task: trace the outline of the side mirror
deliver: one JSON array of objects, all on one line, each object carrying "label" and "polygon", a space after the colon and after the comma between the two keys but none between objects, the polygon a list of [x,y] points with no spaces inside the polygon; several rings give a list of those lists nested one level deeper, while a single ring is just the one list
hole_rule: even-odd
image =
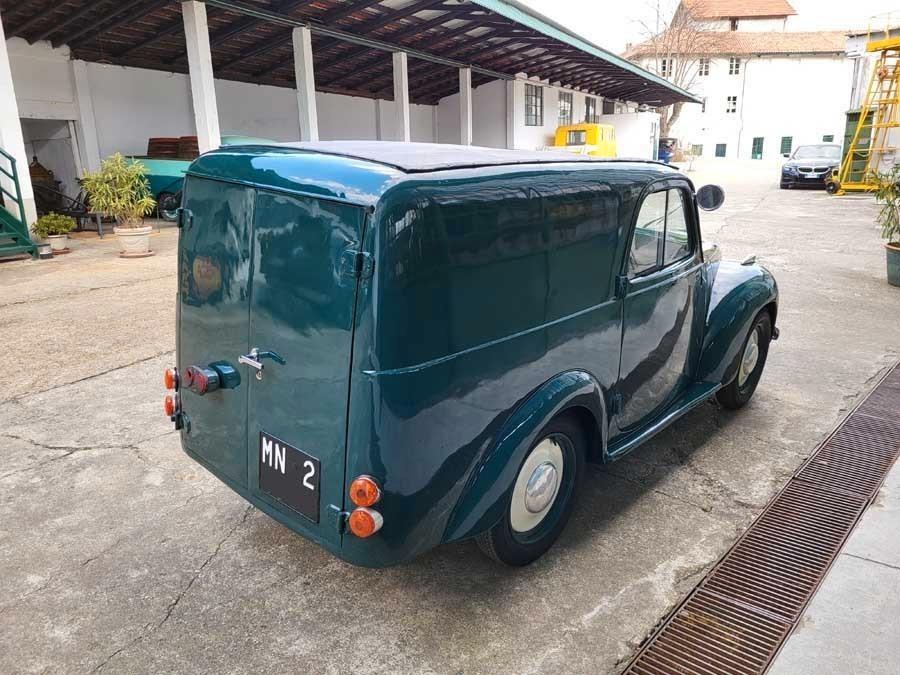
[{"label": "side mirror", "polygon": [[720,186],[712,184],[708,184],[701,187],[696,193],[697,204],[700,209],[707,211],[712,211],[718,209],[724,203],[725,197],[724,191]]}]

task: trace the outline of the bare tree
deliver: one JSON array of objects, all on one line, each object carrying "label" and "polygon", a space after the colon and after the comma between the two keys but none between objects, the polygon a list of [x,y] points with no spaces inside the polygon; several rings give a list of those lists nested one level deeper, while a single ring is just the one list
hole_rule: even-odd
[{"label": "bare tree", "polygon": [[[630,59],[640,62],[649,70],[665,78],[680,88],[690,91],[696,82],[701,58],[708,57],[715,40],[715,33],[708,24],[695,18],[682,1],[673,9],[671,0],[649,0],[654,16],[653,23],[638,21],[645,41],[627,50],[626,54]],[[666,138],[680,115],[684,102],[677,102],[669,106],[658,108],[660,115],[660,135]],[[702,2],[689,2],[691,10],[697,11]]]}]

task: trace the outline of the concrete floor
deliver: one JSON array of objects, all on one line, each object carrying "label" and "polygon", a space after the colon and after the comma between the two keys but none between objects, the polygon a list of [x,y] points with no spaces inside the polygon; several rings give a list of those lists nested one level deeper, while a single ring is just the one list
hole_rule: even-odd
[{"label": "concrete floor", "polygon": [[726,206],[703,218],[705,238],[722,244],[725,257],[741,258],[755,252],[780,281],[782,339],[773,346],[759,390],[749,406],[735,415],[706,404],[624,460],[607,468],[593,467],[573,520],[556,547],[537,564],[522,570],[502,569],[481,556],[471,542],[442,547],[405,566],[378,571],[350,567],[251,508],[184,455],[162,411],[161,372],[173,359],[176,230],[166,229],[154,237],[155,258],[119,260],[113,238],[75,240],[72,254],[47,262],[0,263],[0,527],[0,672],[230,673],[274,671],[324,673],[597,673],[618,671],[661,617],[696,583],[804,458],[888,366],[900,357],[900,324],[895,313],[900,290],[886,286],[884,255],[873,220],[876,209],[870,198],[831,198],[822,192],[778,191],[773,168],[720,163],[691,173],[699,185],[711,176],[728,190]]}]

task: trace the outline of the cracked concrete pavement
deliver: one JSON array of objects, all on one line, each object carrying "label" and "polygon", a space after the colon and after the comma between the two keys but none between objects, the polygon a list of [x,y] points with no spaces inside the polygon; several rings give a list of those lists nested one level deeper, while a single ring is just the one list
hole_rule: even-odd
[{"label": "cracked concrete pavement", "polygon": [[778,191],[772,167],[720,163],[700,167],[692,176],[698,185],[713,177],[727,188],[726,206],[703,217],[705,238],[722,244],[724,256],[740,259],[754,253],[775,273],[782,291],[781,340],[774,345],[758,393],[746,410],[732,414],[709,402],[613,466],[592,466],[572,522],[553,551],[523,571],[502,568],[482,557],[470,542],[442,547],[405,566],[383,570],[360,569],[345,564],[256,511],[185,456],[161,411],[161,371],[171,360],[174,341],[175,229],[164,229],[154,237],[155,258],[119,260],[113,239],[76,238],[72,254],[47,262],[0,263],[0,337],[6,346],[0,366],[0,673],[229,673],[287,671],[326,673],[593,673],[618,671],[659,619],[698,581],[809,453],[886,368],[899,358],[900,326],[893,311],[899,292],[888,287],[870,198],[831,198],[821,192]]}]

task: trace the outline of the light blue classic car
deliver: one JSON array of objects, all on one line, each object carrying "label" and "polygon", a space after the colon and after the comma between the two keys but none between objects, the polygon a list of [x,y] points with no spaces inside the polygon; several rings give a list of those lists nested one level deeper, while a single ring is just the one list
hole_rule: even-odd
[{"label": "light blue classic car", "polygon": [[[176,217],[176,210],[180,202],[180,197],[185,174],[192,160],[151,158],[144,156],[132,156],[133,159],[140,161],[146,170],[146,176],[150,185],[150,194],[157,201],[159,216],[167,220],[174,221]],[[254,137],[238,135],[223,135],[221,138],[222,146],[228,146],[250,144],[272,144],[271,140]]]}]

